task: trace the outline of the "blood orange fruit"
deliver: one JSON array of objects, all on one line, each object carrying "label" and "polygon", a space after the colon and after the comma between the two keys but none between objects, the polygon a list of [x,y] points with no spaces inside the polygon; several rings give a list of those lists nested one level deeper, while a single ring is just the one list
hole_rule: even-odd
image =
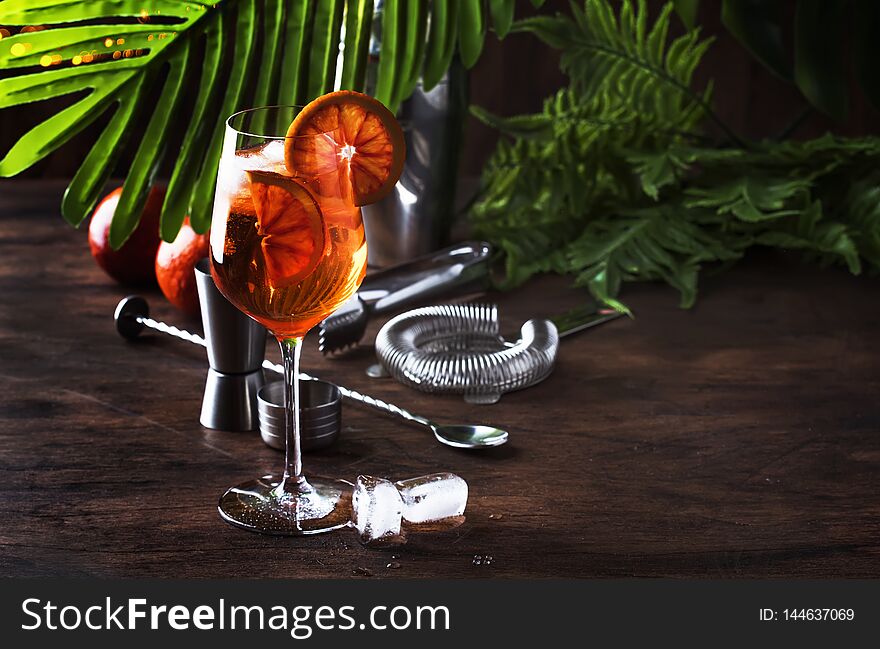
[{"label": "blood orange fruit", "polygon": [[[376,202],[389,193],[400,177],[405,159],[405,145],[401,129],[395,117],[382,103],[367,95],[347,90],[326,94],[309,103],[296,117],[288,129],[285,145],[285,160],[289,173],[311,179],[336,179],[331,194],[341,187],[343,195],[350,195],[355,205],[360,206]],[[317,187],[326,187],[327,183],[321,182]]]}]

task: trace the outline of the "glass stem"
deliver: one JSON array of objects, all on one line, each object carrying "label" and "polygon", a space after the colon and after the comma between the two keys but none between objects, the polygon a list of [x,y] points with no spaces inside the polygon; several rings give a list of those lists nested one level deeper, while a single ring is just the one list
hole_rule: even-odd
[{"label": "glass stem", "polygon": [[285,436],[285,470],[282,485],[289,483],[296,484],[301,479],[302,467],[300,417],[299,365],[303,339],[294,337],[283,338],[278,337],[283,359],[284,375]]}]

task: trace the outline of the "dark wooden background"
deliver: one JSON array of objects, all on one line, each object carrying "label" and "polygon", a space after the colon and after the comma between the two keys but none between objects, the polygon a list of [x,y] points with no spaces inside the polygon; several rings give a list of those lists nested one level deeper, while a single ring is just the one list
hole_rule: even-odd
[{"label": "dark wooden background", "polygon": [[[363,374],[373,359],[369,346],[338,361],[321,359],[312,336],[302,359],[305,371],[370,393],[439,420],[489,423],[510,429],[510,445],[480,454],[440,447],[425,431],[347,404],[339,445],[304,458],[309,471],[353,479],[359,472],[401,478],[446,469],[467,479],[471,492],[465,525],[445,534],[415,537],[400,551],[363,549],[349,531],[300,539],[265,537],[229,527],[216,514],[217,497],[233,483],[280,469],[282,457],[254,435],[204,430],[197,421],[207,362],[201,349],[153,334],[127,344],[114,331],[111,312],[127,291],[111,282],[91,261],[84,233],[64,226],[57,211],[63,182],[2,181],[0,191],[0,574],[189,577],[879,577],[880,573],[880,311],[877,280],[803,265],[785,256],[752,256],[733,270],[703,279],[700,303],[692,310],[680,310],[673,290],[655,284],[627,287],[624,297],[637,314],[563,341],[556,370],[546,382],[487,407],[465,405],[460,398],[422,395],[390,381],[376,382]],[[583,298],[564,278],[534,280],[516,293],[489,296],[499,302],[506,332],[512,335],[526,318],[560,312]],[[194,329],[153,291],[147,292],[158,318]]]}]

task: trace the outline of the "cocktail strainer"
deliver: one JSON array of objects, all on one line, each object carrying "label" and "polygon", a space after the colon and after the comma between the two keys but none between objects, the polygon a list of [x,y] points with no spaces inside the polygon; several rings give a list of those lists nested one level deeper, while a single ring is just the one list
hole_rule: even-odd
[{"label": "cocktail strainer", "polygon": [[435,305],[411,310],[392,319],[379,331],[375,345],[378,358],[390,375],[403,384],[424,392],[462,394],[468,403],[488,404],[497,402],[502,394],[534,385],[546,378],[552,372],[559,345],[559,335],[555,323],[545,319],[532,319],[523,324],[518,341],[510,343],[501,336],[496,305],[484,304]]}]

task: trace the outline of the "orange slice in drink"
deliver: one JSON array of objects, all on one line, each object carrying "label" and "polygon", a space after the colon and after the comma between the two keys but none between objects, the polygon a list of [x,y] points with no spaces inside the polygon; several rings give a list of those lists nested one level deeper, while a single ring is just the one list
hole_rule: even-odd
[{"label": "orange slice in drink", "polygon": [[290,174],[316,180],[317,191],[324,195],[338,194],[352,199],[355,205],[364,205],[376,202],[391,191],[401,174],[405,158],[405,145],[401,129],[395,117],[382,103],[371,97],[354,91],[343,90],[324,95],[312,101],[300,112],[289,127],[285,144],[285,162]]},{"label": "orange slice in drink", "polygon": [[272,172],[248,171],[251,195],[257,219],[257,231],[261,239],[261,248],[265,263],[267,278],[273,288],[283,288],[297,283],[313,272],[322,259],[328,239],[326,227],[320,208],[310,193],[298,181]]}]

